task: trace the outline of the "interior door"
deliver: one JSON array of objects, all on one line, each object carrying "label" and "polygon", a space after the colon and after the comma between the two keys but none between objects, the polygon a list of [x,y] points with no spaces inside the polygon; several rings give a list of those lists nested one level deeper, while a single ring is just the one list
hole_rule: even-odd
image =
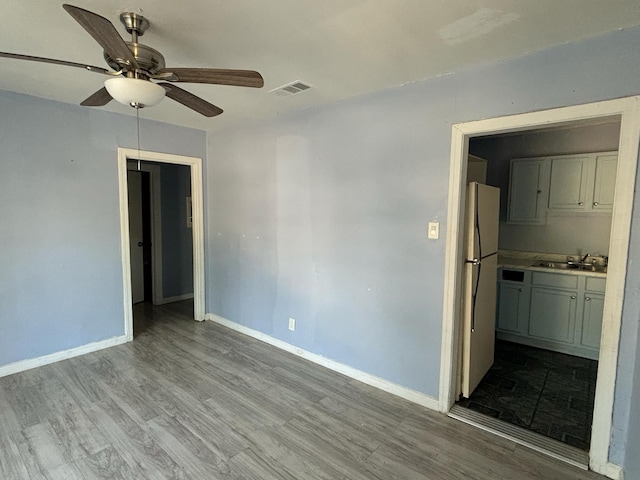
[{"label": "interior door", "polygon": [[462,328],[462,347],[461,392],[464,397],[468,398],[494,363],[497,279],[497,243],[499,223],[499,189],[492,187],[470,183],[467,190],[466,233],[466,250],[463,305],[464,320]]},{"label": "interior door", "polygon": [[131,282],[132,302],[135,303],[143,302],[145,297],[144,282],[143,220],[142,197],[142,172],[134,171],[128,171],[128,195],[129,217],[129,231],[131,274]]}]

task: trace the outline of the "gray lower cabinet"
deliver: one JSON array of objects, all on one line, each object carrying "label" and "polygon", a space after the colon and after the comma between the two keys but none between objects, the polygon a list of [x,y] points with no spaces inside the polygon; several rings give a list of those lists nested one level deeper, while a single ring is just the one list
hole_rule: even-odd
[{"label": "gray lower cabinet", "polygon": [[582,328],[581,345],[588,348],[599,349],[601,338],[602,321],[604,302],[604,295],[597,293],[585,293],[583,299],[583,312],[582,319],[583,323]]},{"label": "gray lower cabinet", "polygon": [[525,291],[522,285],[505,282],[501,282],[498,286],[499,301],[497,311],[497,328],[502,331],[520,334],[526,333],[528,325],[527,318],[528,318],[529,298],[528,291]]},{"label": "gray lower cabinet", "polygon": [[532,286],[531,291],[531,304],[528,331],[530,336],[561,343],[573,344],[576,318],[576,293],[547,287]]},{"label": "gray lower cabinet", "polygon": [[498,271],[498,303],[496,325],[497,337],[506,340],[593,359],[598,359],[606,278],[571,274],[509,269],[503,268]]}]

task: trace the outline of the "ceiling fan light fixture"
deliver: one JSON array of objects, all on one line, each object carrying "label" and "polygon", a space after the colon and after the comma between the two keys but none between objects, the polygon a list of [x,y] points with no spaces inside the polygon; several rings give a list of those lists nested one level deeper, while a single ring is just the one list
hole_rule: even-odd
[{"label": "ceiling fan light fixture", "polygon": [[140,79],[124,77],[116,77],[105,80],[105,87],[109,94],[118,102],[135,108],[139,108],[153,106],[159,103],[165,96],[166,92],[164,88],[150,81]]}]

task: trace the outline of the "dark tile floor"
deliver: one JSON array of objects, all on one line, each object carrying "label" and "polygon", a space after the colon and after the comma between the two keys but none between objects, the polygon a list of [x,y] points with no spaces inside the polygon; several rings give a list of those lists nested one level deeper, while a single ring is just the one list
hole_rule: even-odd
[{"label": "dark tile floor", "polygon": [[469,399],[462,399],[458,404],[482,413],[547,436],[581,449],[589,450],[597,368],[597,361],[503,341],[496,341],[495,363]]}]

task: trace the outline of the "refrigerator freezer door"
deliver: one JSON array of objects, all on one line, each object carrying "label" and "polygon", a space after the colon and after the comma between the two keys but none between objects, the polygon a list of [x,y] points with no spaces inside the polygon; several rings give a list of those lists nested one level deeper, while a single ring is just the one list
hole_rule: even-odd
[{"label": "refrigerator freezer door", "polygon": [[476,184],[477,192],[477,206],[476,204],[478,224],[476,228],[480,231],[477,235],[476,241],[481,242],[480,252],[480,259],[497,252],[498,248],[499,224],[499,213],[500,191],[498,188],[480,184]]},{"label": "refrigerator freezer door", "polygon": [[490,368],[494,360],[497,265],[497,257],[499,218],[499,188],[470,183],[467,190],[467,201],[465,233],[465,249],[466,257],[463,284],[463,304],[461,390],[462,395],[468,398]]}]

